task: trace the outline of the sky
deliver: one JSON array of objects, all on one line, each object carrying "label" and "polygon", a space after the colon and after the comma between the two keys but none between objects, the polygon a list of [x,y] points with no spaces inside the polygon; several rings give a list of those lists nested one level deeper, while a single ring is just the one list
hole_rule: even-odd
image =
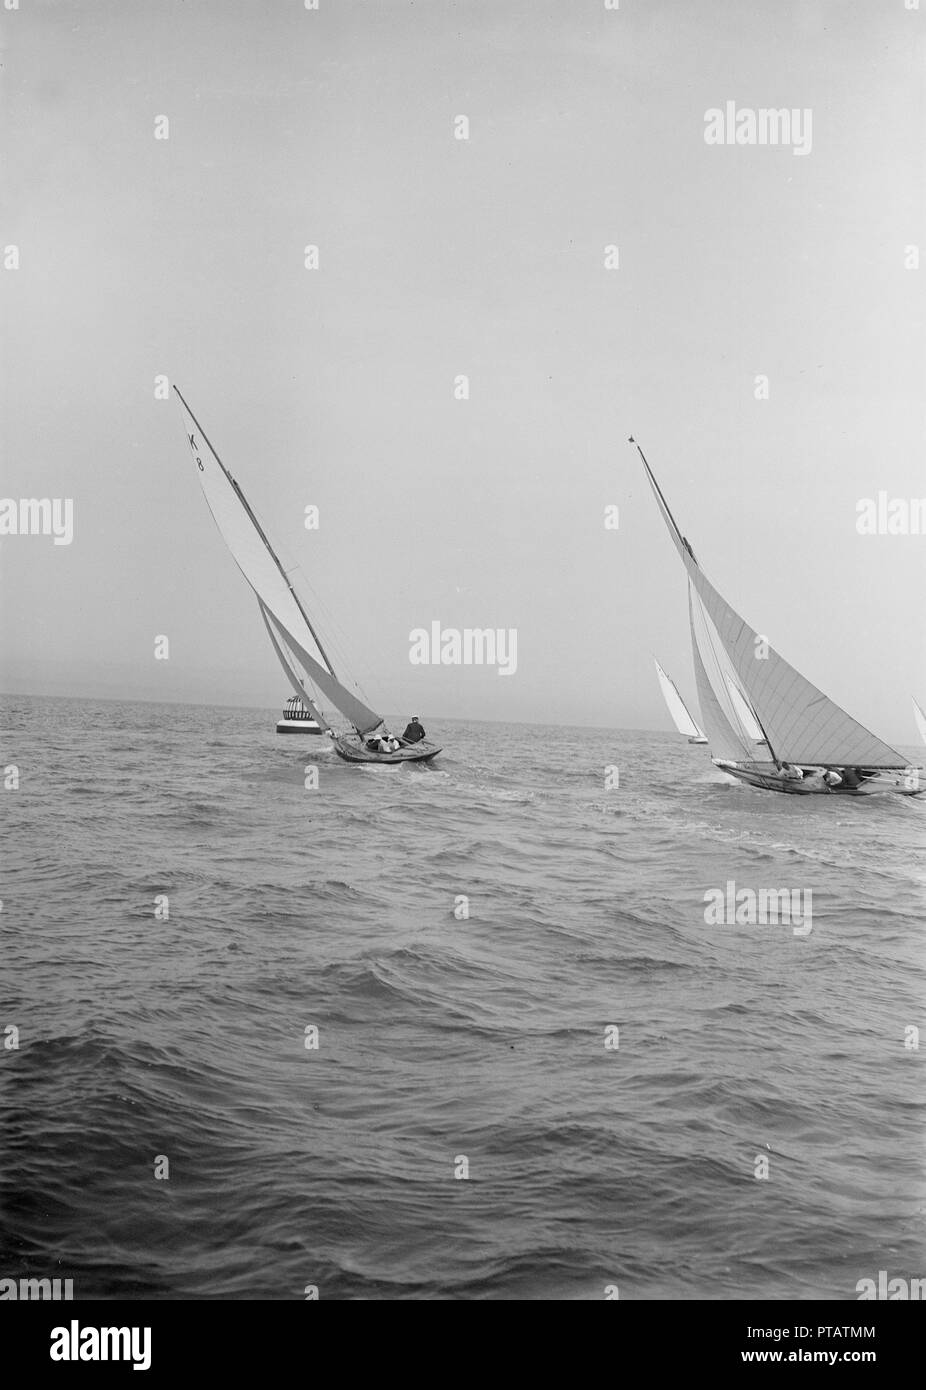
[{"label": "sky", "polygon": [[[0,244],[18,248],[19,266],[0,272],[1,496],[73,499],[73,542],[26,534],[0,538],[0,688],[21,692],[281,707],[288,693],[252,595],[218,535],[196,481],[175,402],[156,398],[157,377],[177,383],[286,559],[304,576],[320,626],[376,708],[399,715],[669,729],[651,660],[654,654],[694,702],[684,575],[627,436],[638,438],[705,572],[735,608],[808,678],[888,741],[912,743],[911,694],[926,703],[923,535],[859,535],[859,500],[925,496],[923,270],[907,269],[911,244],[926,253],[924,63],[926,14],[895,0],[619,0],[483,0],[264,2],[253,0],[27,0],[1,15],[4,176]],[[518,671],[410,664],[410,632],[432,624],[518,630]],[[812,110],[811,147],[706,144],[706,111],[735,107]],[[318,530],[304,528],[307,505],[319,507]],[[154,659],[158,636],[169,637],[169,660]],[[305,268],[305,246],[318,245],[318,269]],[[458,376],[469,378],[469,399],[454,398]],[[618,528],[605,529],[606,507],[619,507]]]}]

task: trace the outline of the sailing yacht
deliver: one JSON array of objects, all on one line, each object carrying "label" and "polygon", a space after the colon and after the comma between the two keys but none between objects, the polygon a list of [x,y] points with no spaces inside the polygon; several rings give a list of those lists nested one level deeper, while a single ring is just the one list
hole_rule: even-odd
[{"label": "sailing yacht", "polygon": [[[375,734],[384,732],[384,719],[341,681],[305,608],[241,488],[216,453],[178,388],[173,386],[183,415],[186,436],[204,495],[217,526],[240,570],[254,591],[269,640],[301,705],[333,741],[337,755],[350,762],[395,764],[428,761],[442,750],[426,739],[413,744]],[[338,732],[320,709],[319,698],[325,697],[351,725],[350,731]]]},{"label": "sailing yacht", "polygon": [[687,539],[681,532],[639,444],[633,438],[664,521],[686,571],[692,651],[701,717],[715,765],[728,774],[756,788],[792,794],[863,794],[884,790],[913,796],[926,791],[925,769],[910,767],[906,758],[851,717],[790,665],[742,619],[707,579]]},{"label": "sailing yacht", "polygon": [[679,733],[687,737],[689,744],[708,744],[708,739],[691,715],[674,682],[667,674],[655,657],[654,662],[660,686],[666,705]]}]

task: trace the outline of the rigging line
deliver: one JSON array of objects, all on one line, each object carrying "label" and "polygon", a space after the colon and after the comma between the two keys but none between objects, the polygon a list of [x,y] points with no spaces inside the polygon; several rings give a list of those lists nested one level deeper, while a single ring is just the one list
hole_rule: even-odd
[{"label": "rigging line", "polygon": [[[311,594],[313,599],[313,606],[317,606],[324,619],[326,630],[329,634],[331,646],[337,656],[342,669],[353,672],[361,664],[352,656],[353,646],[349,636],[342,626],[332,614],[300,566],[297,566],[300,581]],[[347,680],[342,680],[342,684],[355,690],[367,704],[371,706],[371,701],[360,681],[352,676]],[[382,685],[377,677],[377,689],[383,691]]]},{"label": "rigging line", "polygon": [[315,588],[302,566],[301,562],[296,561],[289,572],[295,576],[311,600],[312,607],[318,610],[323,618],[326,630],[329,634],[329,644],[339,657],[339,663],[348,670],[352,669],[356,663],[350,659],[350,645],[347,633],[332,614],[319,591]]},{"label": "rigging line", "polygon": [[[350,654],[350,650],[338,637],[346,639],[346,634],[330,613],[318,593],[310,583],[298,562],[291,568],[290,573],[297,576],[302,586],[311,595],[311,607],[320,611],[328,636],[328,646],[335,656],[341,672],[352,672],[356,664]],[[345,688],[354,692],[368,705],[372,708],[372,703],[366,692],[353,675],[337,677]],[[311,680],[307,675],[306,679]]]},{"label": "rigging line", "polygon": [[243,506],[286,584],[332,676],[337,677],[323,646],[304,608],[279,559],[254,512],[237,482],[223,463],[205,432],[177,386],[173,384],[174,390],[196,426]]},{"label": "rigging line", "polygon": [[[319,612],[323,620],[330,647],[337,657],[341,669],[353,673],[362,667],[372,674],[354,655],[356,649],[348,633],[329,609],[322,596],[312,583],[298,559],[289,571],[298,578],[299,584],[311,599],[311,608]],[[361,681],[352,675],[349,679],[342,679],[342,684],[355,691],[370,706],[371,701]],[[376,674],[376,687],[383,699],[393,699],[394,692],[383,686],[380,676]],[[395,705],[397,711],[401,706]]]}]

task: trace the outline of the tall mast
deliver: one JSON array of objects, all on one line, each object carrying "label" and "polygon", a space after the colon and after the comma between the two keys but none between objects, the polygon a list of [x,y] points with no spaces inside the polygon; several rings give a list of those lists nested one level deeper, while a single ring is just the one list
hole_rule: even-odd
[{"label": "tall mast", "polygon": [[237,482],[221,460],[211,442],[177,386],[172,387],[202,435],[212,453],[235,492],[281,575],[322,656],[331,675],[338,679],[331,662],[305,609],[283,566]]},{"label": "tall mast", "polygon": [[678,526],[659,485],[638,442],[631,436],[628,441],[636,447],[651,483],[668,518],[677,536],[694,559],[694,555],[690,545]]},{"label": "tall mast", "polygon": [[[628,441],[636,447],[648,476],[669,521],[679,539],[697,566],[697,561],[690,545],[678,526],[661,489],[638,442],[631,436]],[[757,712],[753,709],[757,723],[774,762],[780,767],[780,761],[775,753],[767,732]],[[691,597],[690,584],[689,586],[689,603]]]}]

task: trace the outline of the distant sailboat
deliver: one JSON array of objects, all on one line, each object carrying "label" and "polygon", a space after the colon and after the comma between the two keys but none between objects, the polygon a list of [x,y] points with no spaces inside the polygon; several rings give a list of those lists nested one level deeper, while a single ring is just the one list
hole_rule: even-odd
[{"label": "distant sailboat", "polygon": [[654,657],[654,662],[661,689],[666,705],[679,733],[687,737],[689,744],[707,744],[708,740],[690,713],[675,684]]},{"label": "distant sailboat", "polygon": [[[240,487],[219,458],[177,387],[173,386],[183,413],[187,438],[205,497],[217,526],[237,564],[254,591],[271,644],[300,703],[332,739],[336,752],[347,761],[390,764],[430,760],[442,750],[425,739],[413,744],[390,738],[395,750],[384,751],[381,739],[369,737],[384,726],[384,719],[341,682],[304,607]],[[337,733],[307,689],[307,681],[353,725],[352,733]]]},{"label": "distant sailboat", "polygon": [[[710,583],[677,525],[640,446],[633,439],[669,532],[689,578],[689,611],[695,672],[701,715],[715,764],[727,773],[757,788],[795,794],[820,793],[860,794],[883,789],[913,796],[926,790],[925,769],[909,767],[906,759],[840,708],[779,655],[740,616]],[[756,759],[756,732],[771,756],[764,760]]]},{"label": "distant sailboat", "polygon": [[926,743],[926,715],[915,699],[913,700],[914,716],[918,730],[924,743]]}]

